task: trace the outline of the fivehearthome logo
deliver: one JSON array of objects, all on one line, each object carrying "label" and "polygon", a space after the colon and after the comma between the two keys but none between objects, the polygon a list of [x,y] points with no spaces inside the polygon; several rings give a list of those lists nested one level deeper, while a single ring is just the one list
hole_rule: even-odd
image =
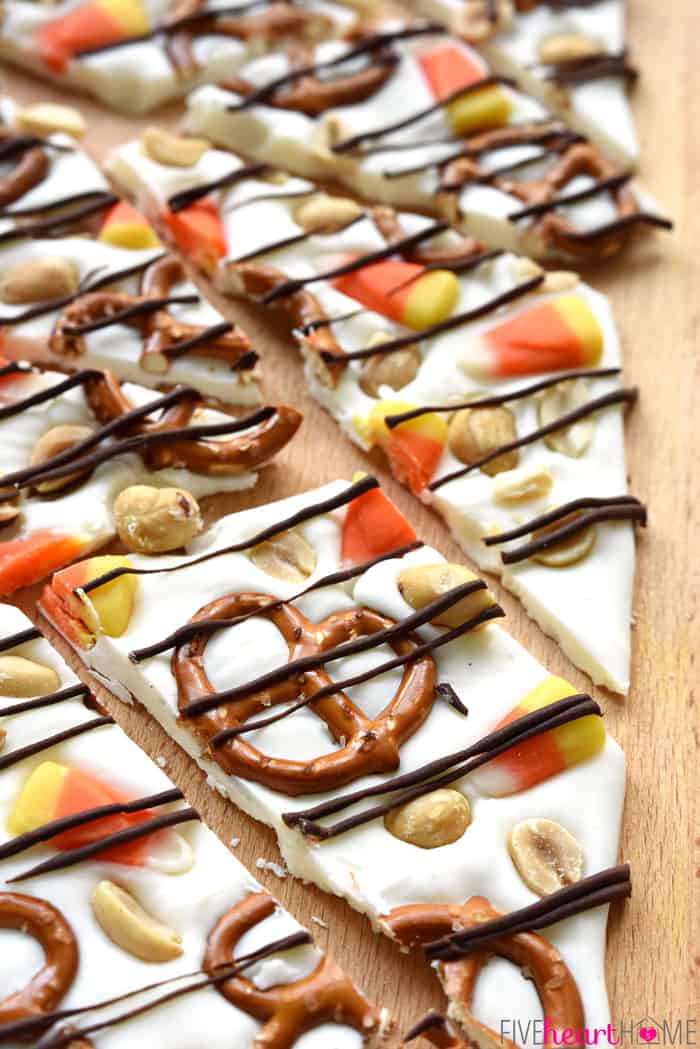
[{"label": "fivehearthome logo", "polygon": [[527,1020],[503,1019],[500,1025],[500,1036],[502,1041],[531,1046],[555,1047],[614,1046],[666,1046],[693,1047],[697,1045],[698,1026],[696,1017],[674,1018],[669,1017],[657,1018],[648,1014],[638,1019],[622,1018],[603,1027],[588,1026],[579,1028],[557,1026],[548,1017]]}]

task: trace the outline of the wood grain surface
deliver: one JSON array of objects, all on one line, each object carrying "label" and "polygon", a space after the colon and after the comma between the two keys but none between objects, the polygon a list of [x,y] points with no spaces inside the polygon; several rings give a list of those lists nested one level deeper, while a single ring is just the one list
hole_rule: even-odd
[{"label": "wood grain surface", "polygon": [[[633,865],[634,898],[611,914],[607,967],[613,1017],[629,1023],[651,1014],[657,1021],[695,1018],[700,1010],[700,920],[700,829],[697,812],[699,719],[695,692],[700,570],[698,522],[700,461],[697,340],[700,323],[700,8],[694,0],[629,0],[631,40],[642,75],[634,99],[642,143],[642,179],[677,224],[674,235],[651,237],[620,258],[586,275],[613,300],[624,344],[626,381],[640,386],[641,399],[628,418],[628,459],[632,491],[650,505],[650,528],[639,533],[632,687],[627,702],[598,690],[608,728],[627,752],[628,782],[621,856]],[[106,700],[117,719],[149,753],[166,757],[168,772],[225,842],[241,837],[236,854],[303,923],[319,916],[329,927],[312,926],[317,937],[358,980],[375,1001],[390,1008],[398,1023],[391,1045],[431,1006],[441,1006],[440,992],[423,961],[403,955],[348,906],[310,886],[255,870],[257,858],[278,859],[272,833],[243,815],[207,789],[199,771],[146,715]],[[300,433],[251,494],[216,499],[217,514],[260,503],[366,468],[366,459],[340,436],[331,419],[308,397],[293,343],[282,331],[273,334],[259,313],[214,299],[226,315],[246,323],[263,355],[266,398],[299,406],[306,416]],[[588,691],[591,685],[523,613],[514,599],[497,586],[511,633],[551,669]],[[122,118],[81,99],[90,127],[84,143],[96,159],[149,123],[177,123],[179,106],[140,122]],[[441,522],[401,489],[377,460],[375,471],[422,537],[453,559],[463,559]],[[23,103],[50,97],[52,88],[6,69],[2,85]],[[25,592],[16,601],[36,620],[35,592]],[[700,1028],[690,1025],[675,1044],[700,1043]]]}]

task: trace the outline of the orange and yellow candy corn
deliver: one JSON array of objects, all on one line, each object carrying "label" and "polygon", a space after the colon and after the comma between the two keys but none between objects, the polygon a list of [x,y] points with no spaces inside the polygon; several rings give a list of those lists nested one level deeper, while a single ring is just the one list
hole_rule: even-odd
[{"label": "orange and yellow candy corn", "polygon": [[343,524],[341,540],[341,559],[344,564],[360,564],[397,548],[415,542],[416,534],[401,513],[380,489],[375,488],[360,495],[348,504]]},{"label": "orange and yellow candy corn", "polygon": [[227,242],[225,229],[214,201],[204,198],[177,212],[164,211],[163,218],[179,249],[201,269],[211,275],[214,271],[218,260],[227,254]]},{"label": "orange and yellow candy corn", "polygon": [[[418,57],[418,62],[434,96],[437,101],[447,98],[456,91],[484,79],[489,73],[480,60],[463,45],[448,42],[422,52]],[[446,113],[455,134],[466,135],[478,131],[502,126],[508,123],[512,108],[510,98],[504,89],[498,85],[489,85],[459,97],[447,104]]]},{"label": "orange and yellow candy corn", "polygon": [[145,217],[127,201],[120,201],[109,210],[99,233],[99,240],[117,247],[133,250],[140,250],[160,247],[160,242],[155,232]]},{"label": "orange and yellow candy corn", "polygon": [[91,648],[99,634],[115,637],[121,636],[127,629],[136,597],[137,580],[134,574],[124,574],[86,594],[80,592],[81,587],[116,568],[131,566],[127,557],[115,555],[104,555],[87,559],[56,573],[42,595],[41,605],[47,616],[70,642],[82,648]]},{"label": "orange and yellow candy corn", "polygon": [[60,568],[65,564],[86,552],[91,541],[87,536],[64,534],[45,529],[24,537],[0,542],[0,595],[7,595],[19,588],[39,581],[50,572]]},{"label": "orange and yellow candy corn", "polygon": [[448,425],[443,417],[435,413],[426,413],[390,429],[385,422],[386,416],[407,411],[417,406],[405,402],[384,400],[376,403],[357,429],[371,446],[379,444],[387,455],[392,471],[396,477],[416,494],[421,492],[432,477],[443,452],[447,440]]},{"label": "orange and yellow candy corn", "polygon": [[63,16],[43,26],[36,35],[37,51],[47,66],[55,72],[63,72],[70,59],[80,51],[116,42],[146,32],[149,27],[146,12],[141,0],[96,0],[73,9]]},{"label": "orange and yellow candy corn", "polygon": [[[506,796],[528,789],[549,778],[595,756],[604,746],[606,735],[602,719],[596,715],[588,715],[534,736],[511,748],[474,772],[470,778],[479,791],[488,796],[497,797]],[[576,689],[560,677],[550,676],[523,697],[507,716],[494,726],[492,731],[568,696],[576,694]]]},{"label": "orange and yellow candy corn", "polygon": [[[333,279],[333,285],[337,290],[360,303],[368,309],[387,317],[413,330],[420,331],[447,318],[453,311],[459,296],[459,285],[456,276],[452,272],[444,270],[427,271],[424,266],[399,260],[390,259],[368,265]],[[343,261],[351,261],[351,256]]]}]

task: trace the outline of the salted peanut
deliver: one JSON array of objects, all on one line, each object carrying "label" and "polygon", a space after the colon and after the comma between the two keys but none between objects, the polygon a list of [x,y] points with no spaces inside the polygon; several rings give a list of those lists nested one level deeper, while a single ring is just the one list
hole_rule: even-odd
[{"label": "salted peanut", "polygon": [[142,151],[151,159],[162,165],[179,168],[189,168],[195,166],[210,147],[210,143],[204,139],[196,138],[187,138],[173,134],[162,128],[152,126],[145,129],[142,133],[140,141]]},{"label": "salted peanut", "polygon": [[[594,525],[590,525],[568,538],[555,543],[547,548],[532,555],[533,560],[550,567],[565,567],[580,561],[590,553],[596,541],[596,531]],[[534,531],[531,536],[533,540],[545,536],[578,516],[580,512],[568,515],[549,525]]]},{"label": "salted peanut", "polygon": [[[92,430],[88,426],[64,424],[52,428],[44,433],[35,444],[30,459],[30,466],[36,466],[46,462],[55,456],[77,445],[91,434]],[[60,490],[72,484],[81,476],[80,472],[51,480],[37,483],[34,488],[41,493],[48,493]]]},{"label": "salted peanut", "polygon": [[541,287],[542,292],[549,293],[557,293],[571,290],[577,287],[580,283],[580,276],[574,271],[561,270],[548,272]]},{"label": "salted peanut", "polygon": [[526,281],[541,276],[545,272],[541,266],[533,260],[524,256],[516,258],[513,264],[513,276],[518,281]]},{"label": "salted peanut", "polygon": [[497,32],[507,27],[512,21],[513,8],[512,0],[472,0],[471,4],[461,4],[452,21],[451,26],[452,32],[474,44],[482,43]]},{"label": "salted peanut", "polygon": [[551,893],[579,881],[583,873],[583,852],[580,843],[560,823],[544,818],[531,818],[522,821],[514,826],[509,837],[508,846],[512,860],[520,876],[531,891],[541,896]]},{"label": "salted peanut", "polygon": [[29,698],[42,695],[47,695],[57,690],[60,686],[60,678],[53,668],[23,657],[12,655],[0,655],[0,696],[6,697]]},{"label": "salted peanut", "polygon": [[[587,385],[579,379],[560,383],[542,392],[538,397],[537,406],[538,422],[540,426],[545,426],[589,401]],[[579,458],[588,450],[595,432],[595,420],[589,417],[546,436],[545,443],[551,450],[572,458]]]},{"label": "salted peanut", "polygon": [[492,488],[492,496],[494,501],[507,504],[521,502],[544,497],[550,492],[553,484],[552,475],[546,467],[540,466],[522,468],[506,472],[495,477]]},{"label": "salted peanut", "polygon": [[5,502],[0,502],[0,529],[18,520],[22,514],[22,509],[15,501],[7,501]]},{"label": "salted peanut", "polygon": [[470,803],[465,796],[455,789],[444,788],[436,790],[415,799],[387,813],[384,818],[385,827],[394,837],[423,849],[432,849],[453,843],[463,836],[471,821]]},{"label": "salted peanut", "polygon": [[113,505],[116,527],[121,540],[130,551],[146,554],[154,554],[172,551],[185,545],[198,534],[202,527],[201,513],[196,499],[187,491],[177,488],[159,488],[142,485],[135,485],[124,489],[117,497]]},{"label": "salted peanut", "polygon": [[[456,587],[478,580],[478,577],[464,566],[454,563],[441,563],[410,566],[400,572],[397,581],[398,588],[405,601],[415,610],[419,610]],[[495,604],[495,598],[487,587],[469,594],[430,621],[435,625],[454,627],[461,625],[474,617],[483,610]]]},{"label": "salted peanut", "polygon": [[[421,356],[417,349],[409,347],[367,358],[363,364],[359,382],[360,387],[368,396],[380,397],[380,387],[387,386],[396,391],[401,389],[414,380],[421,365]],[[377,332],[372,335],[367,345],[371,348],[389,340],[389,335],[383,332]]]},{"label": "salted peanut", "polygon": [[289,530],[253,548],[248,556],[255,566],[266,573],[283,580],[291,582],[302,582],[312,574],[316,565],[316,553],[309,543],[296,531]]},{"label": "salted peanut", "polygon": [[73,107],[58,103],[49,102],[35,104],[18,110],[15,115],[15,122],[19,127],[37,134],[48,135],[53,133],[62,132],[76,138],[82,137],[86,128],[86,122],[80,111]]},{"label": "salted peanut", "polygon": [[76,267],[69,259],[47,256],[16,263],[5,270],[0,276],[0,300],[7,305],[17,305],[37,303],[73,294],[79,287],[79,277]]},{"label": "salted peanut", "polygon": [[351,162],[349,157],[340,158],[333,153],[331,147],[341,141],[349,132],[338,116],[334,114],[328,114],[318,121],[311,134],[310,143],[311,154],[320,160],[331,161],[335,164],[340,163],[347,164]]},{"label": "salted peanut", "polygon": [[[455,413],[450,422],[448,433],[448,445],[455,457],[467,465],[476,462],[503,445],[516,439],[515,418],[510,410],[503,406],[479,408],[465,408]],[[515,449],[499,456],[481,467],[481,471],[490,476],[512,469],[519,464],[519,451]]]},{"label": "salted peanut", "polygon": [[128,953],[146,962],[163,963],[182,955],[182,937],[173,930],[150,916],[131,893],[109,880],[102,880],[96,887],[91,896],[91,904],[96,920],[109,939]]},{"label": "salted peanut", "polygon": [[345,226],[359,215],[363,210],[357,202],[349,198],[337,197],[332,197],[325,194],[316,194],[299,205],[294,214],[295,221],[303,230],[310,233],[315,232],[331,233],[337,231]]},{"label": "salted peanut", "polygon": [[572,33],[554,34],[541,42],[538,49],[538,56],[541,62],[548,64],[558,64],[595,56],[601,53],[601,44],[592,38],[581,33]]}]

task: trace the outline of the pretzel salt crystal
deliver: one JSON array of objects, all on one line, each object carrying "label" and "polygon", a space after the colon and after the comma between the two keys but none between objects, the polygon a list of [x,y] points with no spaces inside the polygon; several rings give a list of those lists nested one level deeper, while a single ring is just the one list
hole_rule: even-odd
[{"label": "pretzel salt crystal", "polygon": [[[340,747],[331,753],[308,761],[268,757],[238,736],[213,750],[213,757],[228,774],[250,779],[293,797],[336,789],[368,774],[394,771],[400,763],[400,746],[417,730],[429,714],[435,697],[435,663],[429,654],[406,666],[399,686],[391,700],[376,718],[368,718],[342,691],[309,704],[309,710],[322,719]],[[337,613],[318,623],[307,620],[291,603],[271,608],[269,594],[241,593],[225,596],[201,608],[190,621],[234,618],[258,609],[258,615],[274,623],[289,647],[290,660],[321,653],[360,635],[371,635],[392,625],[392,621],[370,610],[359,608]],[[292,676],[266,690],[251,693],[227,706],[223,705],[191,720],[192,728],[206,743],[219,732],[238,725],[260,712],[311,694],[328,685],[331,680],[322,668]],[[177,683],[179,709],[215,693],[204,668],[204,654],[211,632],[194,638],[174,650],[171,667]],[[420,643],[415,638],[406,638],[391,645],[399,656],[408,653]]]}]

